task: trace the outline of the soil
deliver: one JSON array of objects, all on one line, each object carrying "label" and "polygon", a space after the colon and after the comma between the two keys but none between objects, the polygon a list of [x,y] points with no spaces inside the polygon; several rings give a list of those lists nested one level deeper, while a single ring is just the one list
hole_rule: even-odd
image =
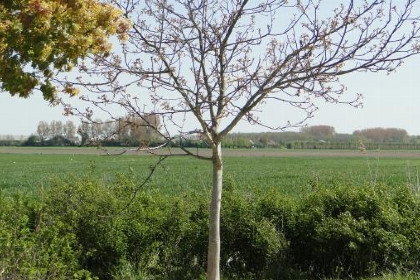
[{"label": "soil", "polygon": [[[272,149],[223,149],[223,155],[229,157],[348,157],[395,158],[420,158],[420,151],[388,150],[379,150],[362,152],[358,150],[294,150]],[[127,148],[118,148],[100,149],[92,147],[7,147],[0,147],[0,154],[72,154],[100,155],[117,154],[124,152],[124,154],[129,154],[148,155],[151,154],[144,151],[139,151],[135,148],[125,149]],[[168,149],[167,148],[154,152],[157,154],[165,154],[170,153],[175,155],[184,153],[179,149]],[[203,156],[210,156],[212,152],[208,149],[191,149],[191,153]]]}]

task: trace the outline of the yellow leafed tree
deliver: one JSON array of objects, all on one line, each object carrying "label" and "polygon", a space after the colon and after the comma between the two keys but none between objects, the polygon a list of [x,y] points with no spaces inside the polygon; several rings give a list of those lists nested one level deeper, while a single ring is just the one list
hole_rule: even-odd
[{"label": "yellow leafed tree", "polygon": [[[46,100],[52,100],[57,90],[52,81],[54,74],[69,71],[78,63],[78,59],[90,54],[107,54],[111,48],[108,38],[113,35],[119,35],[122,39],[130,24],[121,18],[121,11],[113,6],[93,0],[6,0],[0,2],[0,86],[2,90],[21,97],[28,97],[35,89],[40,90]],[[64,88],[64,92],[73,95],[77,94],[77,90],[69,86]]]}]

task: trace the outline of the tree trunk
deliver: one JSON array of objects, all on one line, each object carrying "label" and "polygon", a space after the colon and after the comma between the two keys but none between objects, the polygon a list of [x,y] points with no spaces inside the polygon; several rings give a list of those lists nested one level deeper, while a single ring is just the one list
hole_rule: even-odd
[{"label": "tree trunk", "polygon": [[222,181],[223,167],[222,160],[221,143],[217,143],[213,149],[213,179],[210,212],[209,237],[208,251],[207,266],[207,280],[220,280],[220,215],[221,205],[222,185]]}]

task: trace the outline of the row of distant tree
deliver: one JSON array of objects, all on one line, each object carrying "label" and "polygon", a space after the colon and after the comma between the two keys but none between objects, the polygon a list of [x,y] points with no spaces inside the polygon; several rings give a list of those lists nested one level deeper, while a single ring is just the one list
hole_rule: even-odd
[{"label": "row of distant tree", "polygon": [[410,148],[409,145],[420,145],[420,136],[409,136],[405,129],[391,128],[369,128],[355,131],[351,134],[336,133],[335,128],[331,126],[323,125],[303,127],[299,132],[276,132],[254,133],[234,133],[227,136],[224,142],[224,147],[280,147],[292,149],[303,148],[320,148],[343,149],[351,149],[357,147],[360,141],[369,147],[378,147],[379,143],[382,147],[389,146],[389,148]]},{"label": "row of distant tree", "polygon": [[153,143],[159,141],[159,137],[152,127],[160,127],[159,119],[154,116],[147,116],[143,118],[132,116],[128,116],[115,120],[110,120],[104,121],[97,119],[90,122],[83,122],[77,126],[72,121],[68,121],[64,123],[60,121],[54,121],[48,122],[42,121],[38,124],[36,132],[27,139],[23,144],[29,146],[56,146],[93,145],[116,146],[148,146]]},{"label": "row of distant tree", "polygon": [[[359,147],[361,141],[367,148],[374,149],[382,147],[386,149],[416,149],[420,148],[420,136],[410,136],[405,129],[391,128],[369,128],[355,131],[351,134],[336,133],[335,128],[327,125],[312,126],[302,127],[299,132],[275,132],[253,133],[232,133],[227,135],[224,139],[222,145],[227,148],[267,148],[265,147],[296,149],[311,149],[315,148],[328,149],[354,149]],[[188,139],[183,141],[183,145],[188,146],[206,147],[206,143],[201,140]]]},{"label": "row of distant tree", "polygon": [[[276,132],[254,133],[231,133],[224,138],[223,146],[227,148],[263,148],[267,147],[295,149],[320,148],[341,149],[352,149],[358,146],[361,140],[367,147],[374,147],[380,143],[382,147],[410,149],[412,145],[420,145],[420,136],[410,136],[405,129],[391,128],[371,128],[355,131],[351,134],[336,133],[335,128],[327,125],[305,126],[298,132]],[[151,126],[160,127],[160,120],[155,116],[148,116],[142,119],[133,115],[115,120],[83,122],[76,126],[72,121],[63,122],[57,121],[46,122],[42,121],[38,124],[36,132],[24,141],[23,145],[32,146],[70,146],[79,145],[126,146],[140,146],[145,147],[157,144],[163,141],[156,131]],[[205,141],[196,137],[185,139],[179,139],[184,146],[197,147],[209,147]],[[23,143],[12,139],[4,138],[0,143],[4,145],[17,145]]]}]

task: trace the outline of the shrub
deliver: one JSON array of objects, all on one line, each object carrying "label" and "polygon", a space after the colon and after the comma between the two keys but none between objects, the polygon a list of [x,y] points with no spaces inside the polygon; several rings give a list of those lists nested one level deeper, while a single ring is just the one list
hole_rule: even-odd
[{"label": "shrub", "polygon": [[12,197],[0,197],[0,279],[92,279],[91,274],[87,271],[82,269],[78,262],[80,251],[75,235],[67,230],[65,225],[52,219],[45,212],[45,205],[29,196],[17,194]]},{"label": "shrub", "polygon": [[419,215],[418,211],[420,204],[409,191],[404,188],[393,190],[382,185],[373,187],[345,188],[341,187],[326,189],[312,194],[301,202],[301,206],[297,209],[296,218],[289,234],[291,254],[295,262],[302,270],[307,271],[313,276],[347,277],[373,275],[388,271],[394,271],[398,268],[403,269],[415,269],[420,256],[418,250]]},{"label": "shrub", "polygon": [[46,197],[47,213],[55,222],[65,225],[68,234],[74,234],[81,251],[78,261],[82,267],[90,271],[101,279],[107,279],[110,274],[110,270],[123,259],[127,243],[123,233],[124,221],[119,213],[120,206],[121,202],[116,199],[111,190],[97,180],[85,178],[73,178],[66,181],[54,181]]},{"label": "shrub", "polygon": [[[107,184],[89,177],[52,181],[49,191],[42,193],[38,198],[18,194],[6,197],[0,193],[0,265],[1,279],[203,279],[205,273],[208,237],[208,199],[206,195],[192,194],[170,198],[158,190],[138,190],[135,196],[136,186],[129,175],[120,175]],[[369,276],[396,271],[418,271],[420,255],[420,202],[418,197],[405,187],[392,189],[383,185],[360,187],[334,187],[327,189],[318,186],[317,191],[304,197],[292,198],[285,197],[277,190],[239,190],[232,178],[225,178],[225,189],[221,219],[222,248],[221,263],[223,276],[227,279],[297,279],[332,277],[350,277]]]},{"label": "shrub", "polygon": [[203,271],[207,239],[207,227],[202,226],[207,223],[207,213],[202,202],[206,200],[201,197],[188,198],[183,197],[175,198],[169,198],[158,192],[140,191],[133,197],[135,185],[126,175],[120,175],[109,186],[97,180],[86,178],[78,179],[74,178],[66,182],[58,181],[51,188],[48,198],[49,215],[67,225],[69,232],[74,233],[81,249],[81,256],[79,260],[82,267],[90,271],[101,279],[109,279],[113,277],[122,277],[119,271],[130,272],[130,275],[147,275],[164,279],[196,279]]},{"label": "shrub", "polygon": [[269,207],[275,205],[268,205],[268,199],[260,200],[259,196],[252,192],[248,193],[238,192],[234,183],[230,177],[225,181],[226,189],[224,196],[221,219],[222,257],[221,262],[222,270],[224,274],[235,279],[239,277],[243,278],[258,279],[277,279],[276,271],[278,267],[283,267],[284,257],[288,243],[283,233],[281,228],[276,227],[277,217],[275,219],[272,214],[280,214],[279,208],[273,207]]}]

